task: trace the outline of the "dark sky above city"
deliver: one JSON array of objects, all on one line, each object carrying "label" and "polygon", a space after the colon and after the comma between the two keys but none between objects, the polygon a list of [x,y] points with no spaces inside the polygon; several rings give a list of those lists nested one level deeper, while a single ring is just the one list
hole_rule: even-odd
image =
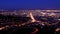
[{"label": "dark sky above city", "polygon": [[60,0],[0,0],[0,9],[60,9]]}]

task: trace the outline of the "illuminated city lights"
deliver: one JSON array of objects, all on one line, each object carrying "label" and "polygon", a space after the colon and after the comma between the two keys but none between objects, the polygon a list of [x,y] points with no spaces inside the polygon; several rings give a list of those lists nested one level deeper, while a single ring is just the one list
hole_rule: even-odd
[{"label": "illuminated city lights", "polygon": [[[60,23],[59,25],[60,21],[60,14],[59,16],[60,13],[57,12],[60,12],[60,10],[14,10],[13,12],[7,11],[9,12],[0,12],[0,30],[7,30],[11,28],[12,29],[14,30],[12,31],[16,31],[13,29],[18,28],[16,30],[21,29],[24,31],[23,29],[26,28],[29,31],[26,30],[27,32],[26,33],[31,30],[28,29],[29,28],[32,28],[33,31],[28,34],[34,34],[39,32],[40,34],[41,32],[38,31],[42,31],[40,30],[45,31],[47,29],[49,31],[53,29],[54,27],[55,31],[53,32],[58,32],[60,29]],[[44,30],[44,28],[45,28],[45,29]],[[20,33],[21,33],[21,32],[20,31]]]}]

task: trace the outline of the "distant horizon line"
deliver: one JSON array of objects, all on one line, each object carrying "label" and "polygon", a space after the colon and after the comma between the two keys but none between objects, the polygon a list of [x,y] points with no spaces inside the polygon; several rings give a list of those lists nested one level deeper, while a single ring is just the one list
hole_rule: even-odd
[{"label": "distant horizon line", "polygon": [[1,10],[60,10],[60,9],[57,8],[53,9],[46,9],[48,8],[44,9],[36,8],[38,9],[34,8],[30,8],[32,9],[26,8],[24,9],[22,8],[18,9],[0,9]]}]

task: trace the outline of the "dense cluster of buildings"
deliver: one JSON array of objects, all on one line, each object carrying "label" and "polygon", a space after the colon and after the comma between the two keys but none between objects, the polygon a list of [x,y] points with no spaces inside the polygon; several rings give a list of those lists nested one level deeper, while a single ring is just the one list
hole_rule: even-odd
[{"label": "dense cluster of buildings", "polygon": [[25,15],[23,14],[28,15],[29,15],[29,12],[32,12],[34,14],[32,15],[44,16],[60,16],[59,13],[60,15],[60,10],[16,10],[8,11],[10,10],[6,11],[0,11],[0,14],[9,15]]},{"label": "dense cluster of buildings", "polygon": [[[59,13],[60,15],[60,10],[14,10],[10,11],[0,11],[0,30],[3,30],[8,31],[8,33],[15,29],[17,30],[23,31],[21,29],[25,30],[23,28],[27,29],[25,33],[27,33],[27,30],[30,30],[27,28],[33,28],[31,29],[37,28],[38,32],[36,33],[41,33],[42,32],[43,33],[44,32],[49,34],[50,33],[51,34],[57,32],[55,31],[56,29],[60,28],[60,17]],[[22,33],[20,32],[19,32],[20,34]],[[18,29],[16,29],[16,28],[17,28]],[[9,31],[9,29],[10,29],[10,30]],[[11,29],[12,29],[12,30],[11,31]],[[33,29],[33,31],[34,31],[34,30]],[[4,31],[2,31],[2,32],[3,32]],[[49,33],[48,32],[49,30]],[[53,32],[52,33],[52,31],[53,31]],[[7,32],[6,31],[6,33],[7,33]],[[60,30],[60,29],[59,29],[59,30]]]}]

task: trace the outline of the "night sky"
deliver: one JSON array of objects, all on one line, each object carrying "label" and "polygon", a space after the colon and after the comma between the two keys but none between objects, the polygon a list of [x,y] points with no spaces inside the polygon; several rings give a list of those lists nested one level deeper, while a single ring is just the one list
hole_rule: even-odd
[{"label": "night sky", "polygon": [[0,0],[0,9],[60,9],[60,0]]}]

